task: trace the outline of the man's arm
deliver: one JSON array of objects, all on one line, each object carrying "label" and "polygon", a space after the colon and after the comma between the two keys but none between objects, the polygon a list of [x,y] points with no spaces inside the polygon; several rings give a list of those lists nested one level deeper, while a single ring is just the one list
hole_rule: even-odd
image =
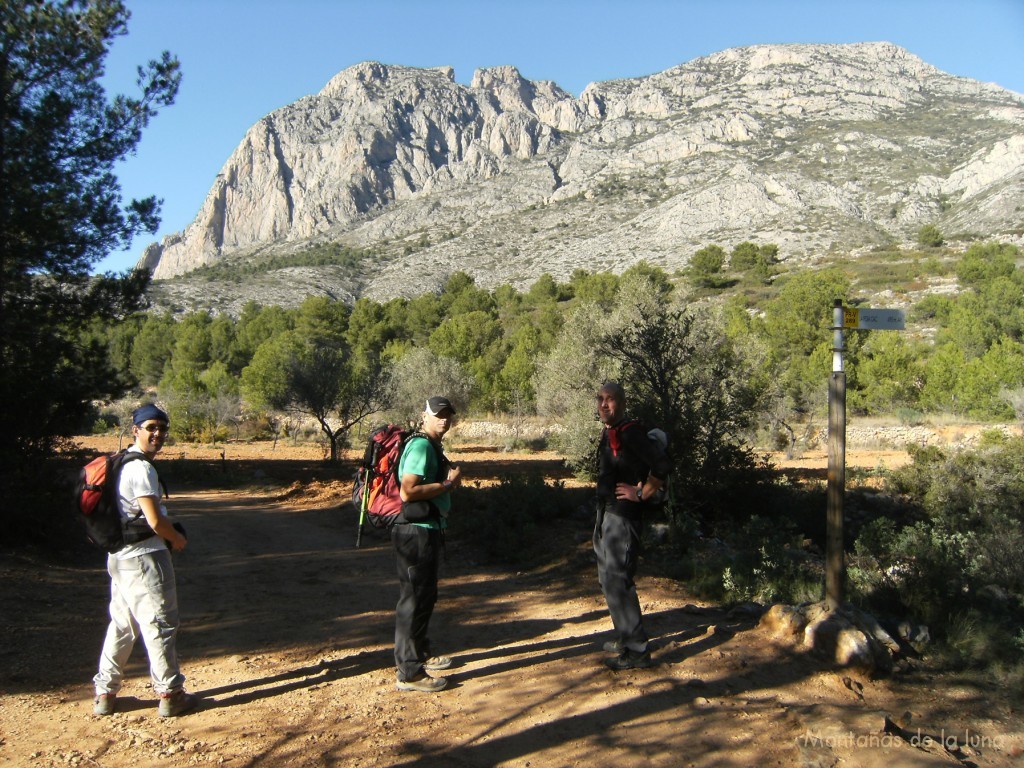
[{"label": "man's arm", "polygon": [[671,463],[667,455],[656,447],[643,428],[638,426],[624,432],[623,439],[627,444],[627,448],[639,456],[649,470],[647,478],[639,485],[633,486],[623,483],[618,484],[616,490],[616,497],[620,499],[624,498],[633,501],[640,501],[644,499],[650,499],[664,484],[671,471]]},{"label": "man's arm", "polygon": [[418,452],[409,455],[405,464],[405,470],[400,479],[400,495],[403,501],[412,502],[429,500],[441,496],[460,484],[460,471],[458,467],[449,465],[446,480],[424,483],[427,460],[426,450],[434,450],[433,446],[429,445],[421,446],[411,444],[407,449]]},{"label": "man's arm", "polygon": [[187,546],[187,539],[175,529],[169,519],[161,510],[158,498],[153,496],[140,496],[136,499],[149,525],[157,535],[168,541],[173,551],[181,551]]},{"label": "man's arm", "polygon": [[412,502],[429,500],[437,497],[449,491],[459,483],[460,470],[456,467],[450,467],[447,478],[443,482],[423,483],[423,476],[414,474],[403,474],[401,479],[400,494],[403,501]]}]

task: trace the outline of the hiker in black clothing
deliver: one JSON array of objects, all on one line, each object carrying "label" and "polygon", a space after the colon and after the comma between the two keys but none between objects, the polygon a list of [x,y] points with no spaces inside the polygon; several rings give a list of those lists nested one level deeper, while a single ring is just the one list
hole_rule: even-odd
[{"label": "hiker in black clothing", "polygon": [[648,438],[647,431],[638,422],[625,418],[625,390],[617,382],[606,382],[597,393],[597,410],[600,421],[605,425],[599,447],[599,466],[597,482],[597,511],[593,542],[598,564],[598,576],[614,626],[616,637],[603,645],[605,651],[615,654],[604,662],[614,670],[651,666],[649,639],[643,626],[641,610],[634,580],[639,558],[644,511],[650,500],[663,485],[671,469],[667,455]]}]

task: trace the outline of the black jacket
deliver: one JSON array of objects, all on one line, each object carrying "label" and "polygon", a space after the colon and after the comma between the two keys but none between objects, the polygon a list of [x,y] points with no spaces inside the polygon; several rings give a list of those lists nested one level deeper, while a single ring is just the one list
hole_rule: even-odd
[{"label": "black jacket", "polygon": [[671,470],[671,464],[667,454],[648,437],[648,428],[636,420],[624,419],[615,425],[604,429],[600,439],[598,455],[599,463],[597,485],[598,500],[609,501],[615,500],[615,489],[618,482],[635,486],[645,481],[649,474],[663,481],[667,479]]}]

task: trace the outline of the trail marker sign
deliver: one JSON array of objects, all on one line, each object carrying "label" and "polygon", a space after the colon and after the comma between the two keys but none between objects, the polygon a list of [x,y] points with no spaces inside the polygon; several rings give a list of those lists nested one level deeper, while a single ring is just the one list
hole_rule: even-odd
[{"label": "trail marker sign", "polygon": [[895,309],[843,308],[843,327],[848,329],[871,330],[905,330],[905,315],[903,310]]},{"label": "trail marker sign", "polygon": [[861,309],[844,307],[840,298],[833,303],[833,367],[828,389],[828,466],[826,522],[826,574],[825,593],[828,610],[834,610],[845,602],[845,581],[846,577],[843,526],[843,506],[845,489],[846,413],[846,375],[844,369],[844,331],[848,329],[859,330],[905,330],[905,313],[898,309]]}]

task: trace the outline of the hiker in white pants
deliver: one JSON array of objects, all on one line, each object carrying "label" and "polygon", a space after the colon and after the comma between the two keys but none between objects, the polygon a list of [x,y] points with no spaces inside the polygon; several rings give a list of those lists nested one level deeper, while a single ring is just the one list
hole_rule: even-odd
[{"label": "hiker in white pants", "polygon": [[174,570],[168,545],[175,551],[184,550],[188,539],[171,523],[162,504],[158,476],[151,462],[165,442],[169,425],[168,414],[152,404],[140,407],[133,415],[134,445],[128,450],[142,453],[146,459],[126,462],[121,470],[118,482],[119,505],[127,544],[108,556],[107,567],[111,580],[110,620],[94,682],[95,690],[94,714],[105,716],[114,714],[117,695],[122,685],[123,671],[137,639],[141,637],[146,648],[154,690],[159,697],[158,715],[168,718],[184,714],[197,707],[198,697],[185,692],[175,647],[179,618]]}]

